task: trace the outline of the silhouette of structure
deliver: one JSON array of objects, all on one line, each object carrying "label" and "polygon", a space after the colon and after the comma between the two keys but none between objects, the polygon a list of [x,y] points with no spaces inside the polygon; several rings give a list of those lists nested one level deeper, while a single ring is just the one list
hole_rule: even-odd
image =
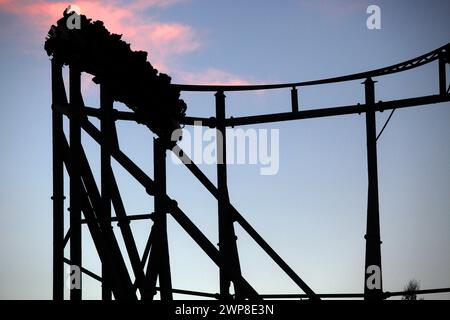
[{"label": "silhouette of structure", "polygon": [[[172,300],[173,293],[187,294],[220,299],[306,298],[310,299],[363,297],[370,300],[379,300],[394,296],[402,296],[403,292],[384,292],[382,285],[377,160],[376,112],[450,101],[445,69],[449,61],[450,44],[408,61],[377,70],[334,78],[296,83],[238,86],[170,84],[170,78],[157,72],[145,59],[147,54],[132,52],[119,36],[109,34],[100,21],[92,23],[83,16],[81,30],[70,30],[65,27],[67,15],[51,29],[45,48],[52,57],[53,195],[53,296],[55,300],[64,299],[64,263],[81,267],[81,271],[102,283],[102,298],[129,300],[144,299],[151,300],[158,290],[162,300]],[[219,246],[213,245],[166,192],[166,151],[181,155],[179,147],[168,142],[169,133],[185,124],[194,126],[196,121],[223,133],[227,127],[353,114],[366,115],[368,178],[368,192],[364,294],[316,294],[246,220],[231,203],[228,195],[226,163],[217,165],[217,186],[205,176],[192,161],[184,164],[218,201]],[[172,289],[168,247],[166,214],[170,214],[220,269],[220,290],[218,294]],[[303,294],[260,295],[241,274],[234,226],[237,222],[253,239],[298,286]],[[415,68],[438,60],[438,94],[391,101],[375,101],[375,78]],[[273,90],[291,88],[291,112],[232,118],[226,116],[225,92],[234,91]],[[350,81],[364,80],[365,103],[321,109],[300,109],[297,90],[301,87]],[[154,142],[154,175],[153,180],[129,158],[119,147],[115,125],[116,121],[127,121],[145,124],[159,136]],[[111,158],[115,160],[144,187],[149,196],[154,197],[154,213],[141,215],[127,215],[111,165]],[[185,117],[185,103],[178,98],[181,91],[215,92],[216,116],[212,118]],[[82,267],[81,226],[87,225],[102,265],[102,276],[97,275]],[[101,146],[101,187],[97,185],[81,142],[82,129]],[[82,71],[94,74],[100,86],[100,108],[84,106],[79,79]],[[153,225],[143,255],[139,255],[129,223],[140,219],[152,219]],[[64,234],[64,166],[70,176],[70,227]],[[112,222],[117,222],[124,240],[126,252],[121,251],[111,226]],[[62,74],[63,64],[69,64],[70,96],[67,100]],[[226,140],[217,142],[218,157],[226,160]],[[113,107],[114,100],[125,102],[132,112],[117,111]],[[70,300],[81,300],[81,285],[70,290]],[[68,141],[63,129],[63,116],[68,116],[70,136]],[[133,279],[124,261],[124,253],[128,256],[134,276]],[[64,249],[70,238],[70,259],[64,258]],[[421,291],[416,293],[450,292],[448,288]],[[100,130],[89,121],[91,117],[100,119]],[[234,296],[230,291],[231,282],[234,286]],[[116,214],[111,216],[112,206]]]}]

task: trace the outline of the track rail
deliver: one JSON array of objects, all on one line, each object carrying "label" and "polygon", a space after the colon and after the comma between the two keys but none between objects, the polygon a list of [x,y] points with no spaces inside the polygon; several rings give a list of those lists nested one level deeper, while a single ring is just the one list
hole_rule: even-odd
[{"label": "track rail", "polygon": [[182,91],[204,92],[213,91],[220,91],[224,92],[229,91],[251,91],[298,87],[326,84],[356,80],[370,78],[392,74],[408,70],[427,64],[439,59],[440,55],[445,55],[447,60],[450,52],[450,43],[447,44],[430,52],[410,60],[406,61],[386,67],[369,71],[342,76],[323,79],[299,82],[273,84],[251,85],[199,85],[177,84],[172,84],[178,89]]}]

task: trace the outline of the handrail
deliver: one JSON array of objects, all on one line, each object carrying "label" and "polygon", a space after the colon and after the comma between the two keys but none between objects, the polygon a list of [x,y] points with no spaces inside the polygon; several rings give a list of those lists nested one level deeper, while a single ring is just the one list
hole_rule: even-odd
[{"label": "handrail", "polygon": [[447,44],[430,52],[410,60],[386,67],[365,72],[358,73],[337,77],[308,81],[289,83],[272,84],[250,85],[200,85],[178,84],[172,84],[178,89],[182,91],[206,92],[209,91],[244,91],[267,90],[285,88],[298,87],[333,83],[363,79],[391,74],[400,72],[415,68],[432,62],[438,59],[441,53],[450,53],[450,43]]}]

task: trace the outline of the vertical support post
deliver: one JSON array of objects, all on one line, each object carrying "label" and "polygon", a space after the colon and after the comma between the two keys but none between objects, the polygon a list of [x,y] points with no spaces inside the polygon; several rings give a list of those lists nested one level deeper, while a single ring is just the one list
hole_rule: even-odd
[{"label": "vertical support post", "polygon": [[[64,168],[62,151],[63,121],[63,114],[53,109],[52,114],[52,148],[53,156],[52,160],[53,164],[53,193],[52,197],[53,203],[53,300],[64,300],[64,198]],[[52,104],[67,103],[62,75],[62,65],[54,59],[52,61]]]},{"label": "vertical support post", "polygon": [[292,112],[294,112],[294,113],[299,111],[298,98],[298,92],[296,87],[293,87],[291,91],[291,98]]},{"label": "vertical support post", "polygon": [[173,300],[171,278],[167,230],[167,205],[165,200],[166,192],[166,148],[161,139],[154,139],[154,168],[156,191],[154,198],[155,204],[155,223],[158,229],[158,238],[159,246],[158,250],[160,254],[159,257],[159,279],[161,300],[168,301]]},{"label": "vertical support post", "polygon": [[81,279],[82,251],[81,242],[82,238],[81,219],[81,195],[82,185],[80,165],[81,153],[81,132],[80,121],[82,104],[81,89],[81,71],[75,66],[70,66],[69,76],[70,86],[70,107],[71,111],[70,126],[70,149],[71,169],[72,173],[70,179],[70,228],[71,232],[70,245],[70,252],[71,268],[77,268],[73,273],[71,269],[71,276],[79,276],[79,279],[72,279],[70,294],[70,300],[82,300],[82,294],[81,288],[82,283]]},{"label": "vertical support post", "polygon": [[380,224],[379,219],[378,175],[377,170],[377,156],[376,133],[376,119],[374,107],[375,101],[375,93],[374,82],[371,78],[367,78],[365,82],[365,97],[368,110],[366,112],[366,127],[367,149],[368,173],[368,196],[367,219],[366,236],[365,274],[364,293],[365,300],[382,300],[382,277],[381,254]]},{"label": "vertical support post", "polygon": [[[236,237],[230,211],[228,209],[229,197],[227,183],[226,139],[225,114],[225,96],[222,91],[218,91],[215,95],[216,99],[216,117],[217,121],[216,134],[217,166],[217,173],[218,189],[220,196],[218,203],[219,244],[219,249],[221,262],[220,277],[220,298],[226,300],[231,299],[230,292],[230,285],[231,281],[226,273],[225,268],[235,274],[241,274],[239,259],[236,242]],[[239,288],[234,287],[235,293],[237,298],[242,297]]]},{"label": "vertical support post", "polygon": [[[113,104],[113,100],[106,84],[100,84],[100,99],[101,119],[100,124],[103,141],[101,148],[101,192],[103,211],[102,220],[101,224],[103,229],[111,228],[111,189],[112,181],[111,176],[112,172],[111,165],[111,157],[110,153],[111,147],[111,140],[114,133]],[[109,252],[106,242],[104,250],[107,260],[102,262],[102,300],[111,300],[112,298],[111,283],[112,277],[111,273],[112,261],[108,253]]]},{"label": "vertical support post", "polygon": [[446,62],[444,58],[444,56],[441,52],[439,59],[439,89],[440,95],[445,95],[447,92],[446,73]]}]

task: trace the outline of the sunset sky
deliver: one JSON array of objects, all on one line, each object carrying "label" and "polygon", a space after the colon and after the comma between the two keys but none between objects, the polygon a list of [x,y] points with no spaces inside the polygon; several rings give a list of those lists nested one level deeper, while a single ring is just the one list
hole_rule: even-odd
[{"label": "sunset sky", "polygon": [[[170,75],[174,83],[201,84],[258,84],[313,80],[365,71],[401,62],[433,50],[450,42],[450,2],[446,0],[418,1],[339,0],[227,1],[190,0],[86,1],[0,0],[0,299],[50,299],[52,295],[52,228],[51,97],[50,60],[43,48],[47,32],[69,4],[77,4],[83,13],[94,20],[102,20],[110,31],[121,34],[134,50],[149,51],[148,59],[159,70]],[[363,114],[245,127],[260,129],[278,129],[280,138],[279,172],[272,176],[260,175],[259,165],[230,165],[228,175],[230,198],[237,209],[316,293],[363,293],[367,190],[365,120]],[[378,143],[381,235],[384,291],[401,291],[409,279],[418,279],[423,289],[450,287],[450,103],[397,110]],[[170,216],[168,229],[173,288],[218,292],[218,271],[211,261]],[[213,243],[217,243],[217,203],[184,167],[175,165],[168,159],[168,193]],[[239,253],[244,277],[261,293],[303,293],[237,225]],[[376,100],[388,100],[434,94],[438,92],[437,63],[419,69],[377,79]],[[290,111],[290,89],[257,92],[227,93],[227,117]],[[303,88],[299,92],[300,108],[305,109],[364,102],[364,88],[358,80],[350,83]],[[117,124],[121,148],[153,178],[152,133],[144,126],[128,123]],[[129,175],[114,163],[114,168],[128,214],[148,213],[153,210],[153,200]],[[214,115],[214,93],[181,93],[188,106],[188,115],[210,117]],[[87,231],[83,236],[85,267],[99,274],[101,269]],[[87,105],[99,106],[98,88],[88,75],[83,75],[84,100]],[[381,7],[381,31],[366,28],[367,7],[372,4]],[[99,177],[99,148],[84,134],[83,140],[91,165]],[[150,222],[133,222],[132,227],[141,253],[151,226]],[[84,299],[101,298],[101,288],[95,280],[84,278]],[[201,169],[215,182],[215,166],[201,165]],[[390,114],[377,112],[378,132]],[[431,297],[450,299],[449,293]],[[113,227],[120,240],[118,227]]]}]

